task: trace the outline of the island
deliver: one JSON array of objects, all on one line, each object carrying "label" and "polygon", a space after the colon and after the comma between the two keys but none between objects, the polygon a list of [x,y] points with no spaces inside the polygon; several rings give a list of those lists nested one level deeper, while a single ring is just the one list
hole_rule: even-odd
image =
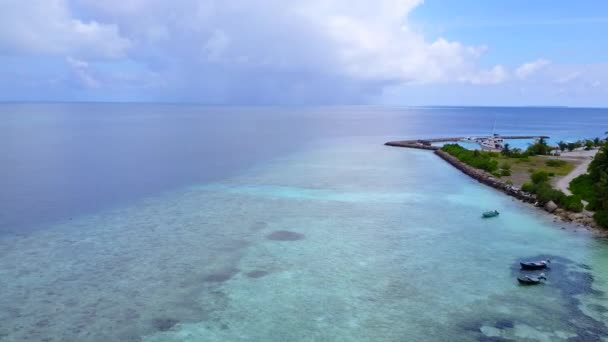
[{"label": "island", "polygon": [[[560,142],[555,146],[550,146],[547,142],[548,136],[501,136],[494,134],[486,137],[458,137],[391,141],[384,144],[389,146],[429,150],[459,170],[480,182],[503,192],[520,200],[534,205],[556,215],[564,220],[595,228],[608,228],[608,141],[598,138],[581,140],[569,143]],[[525,150],[510,147],[505,141],[516,139],[534,139],[534,143]],[[460,143],[478,143],[481,149],[466,149]]]}]

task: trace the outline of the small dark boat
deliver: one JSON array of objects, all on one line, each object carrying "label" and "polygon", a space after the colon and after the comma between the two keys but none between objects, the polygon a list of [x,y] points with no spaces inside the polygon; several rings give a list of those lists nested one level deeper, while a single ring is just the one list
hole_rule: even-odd
[{"label": "small dark boat", "polygon": [[547,268],[547,267],[550,262],[550,260],[546,259],[548,260],[544,260],[533,262],[520,262],[521,268],[521,269],[526,270],[538,270]]},{"label": "small dark boat", "polygon": [[540,284],[542,280],[546,280],[547,279],[543,272],[537,277],[524,275],[520,276],[517,278],[519,283],[523,285],[533,285]]},{"label": "small dark boat", "polygon": [[484,218],[488,218],[495,217],[499,215],[499,212],[496,210],[492,210],[494,211],[488,211],[483,213],[482,216]]}]

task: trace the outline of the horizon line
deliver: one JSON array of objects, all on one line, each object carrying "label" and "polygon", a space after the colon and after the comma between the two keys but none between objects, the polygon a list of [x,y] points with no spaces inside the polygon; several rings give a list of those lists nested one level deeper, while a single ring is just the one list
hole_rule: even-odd
[{"label": "horizon line", "polygon": [[193,105],[211,107],[390,107],[413,108],[461,108],[465,107],[476,108],[551,108],[574,109],[608,109],[608,106],[580,106],[558,105],[486,105],[464,104],[435,105],[431,104],[418,105],[398,104],[241,104],[211,103],[188,101],[184,102],[170,101],[66,101],[60,100],[30,101],[10,100],[12,101],[0,101],[0,105],[11,104],[106,104],[110,105],[115,104],[145,104],[168,105]]}]

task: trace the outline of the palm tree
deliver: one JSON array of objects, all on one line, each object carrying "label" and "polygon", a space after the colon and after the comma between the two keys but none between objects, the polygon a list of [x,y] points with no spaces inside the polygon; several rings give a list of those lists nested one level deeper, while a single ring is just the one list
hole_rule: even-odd
[{"label": "palm tree", "polygon": [[509,157],[511,153],[510,146],[508,143],[506,143],[503,148],[501,152],[502,154],[503,155]]}]

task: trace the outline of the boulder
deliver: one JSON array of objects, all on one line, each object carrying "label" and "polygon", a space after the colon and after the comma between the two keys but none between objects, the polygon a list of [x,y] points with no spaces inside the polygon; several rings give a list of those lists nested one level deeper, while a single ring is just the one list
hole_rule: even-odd
[{"label": "boulder", "polygon": [[544,206],[545,210],[548,212],[552,213],[559,207],[552,201],[548,201]]},{"label": "boulder", "polygon": [[569,215],[570,219],[574,221],[582,220],[584,217],[584,215],[580,213],[573,213]]}]

